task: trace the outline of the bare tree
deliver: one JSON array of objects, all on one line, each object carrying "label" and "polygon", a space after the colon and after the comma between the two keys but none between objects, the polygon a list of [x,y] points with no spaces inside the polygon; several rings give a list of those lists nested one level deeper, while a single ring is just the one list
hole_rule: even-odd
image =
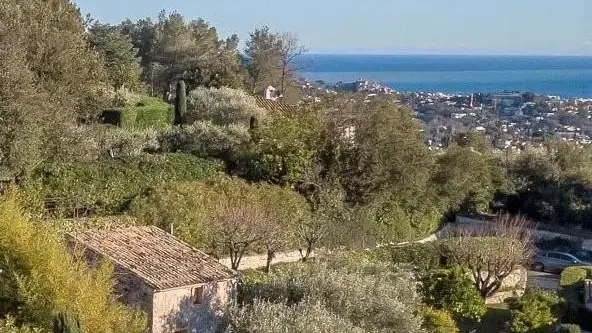
[{"label": "bare tree", "polygon": [[445,254],[454,263],[468,269],[473,278],[476,287],[483,298],[489,297],[500,289],[504,280],[521,266],[526,264],[533,250],[531,225],[528,220],[521,216],[499,215],[494,221],[477,226],[459,227],[449,231],[448,239],[444,241],[444,247]]},{"label": "bare tree", "polygon": [[239,201],[223,202],[217,209],[214,220],[213,238],[215,245],[228,253],[231,261],[231,268],[237,270],[245,253],[258,242],[263,238],[263,228],[269,220],[265,213],[253,206]]},{"label": "bare tree", "polygon": [[281,74],[280,81],[280,87],[282,94],[285,94],[287,86],[290,80],[294,79],[294,73],[303,69],[296,66],[296,59],[307,51],[300,43],[297,37],[290,33],[284,33],[280,38],[281,43],[280,44],[281,49],[280,52],[281,56],[280,65]]}]

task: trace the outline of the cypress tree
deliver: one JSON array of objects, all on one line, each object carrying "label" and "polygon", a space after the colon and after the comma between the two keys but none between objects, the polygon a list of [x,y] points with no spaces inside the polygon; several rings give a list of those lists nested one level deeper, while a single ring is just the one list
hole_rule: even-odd
[{"label": "cypress tree", "polygon": [[184,80],[180,80],[177,84],[176,90],[175,111],[175,125],[181,125],[186,114],[187,110],[187,102],[186,85]]}]

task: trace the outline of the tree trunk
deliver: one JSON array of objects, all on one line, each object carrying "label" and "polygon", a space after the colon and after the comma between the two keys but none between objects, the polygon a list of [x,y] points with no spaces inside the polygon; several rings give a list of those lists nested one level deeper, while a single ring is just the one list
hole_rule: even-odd
[{"label": "tree trunk", "polygon": [[267,273],[269,273],[272,261],[275,257],[275,251],[269,250],[268,249],[267,254],[266,264],[265,271]]}]

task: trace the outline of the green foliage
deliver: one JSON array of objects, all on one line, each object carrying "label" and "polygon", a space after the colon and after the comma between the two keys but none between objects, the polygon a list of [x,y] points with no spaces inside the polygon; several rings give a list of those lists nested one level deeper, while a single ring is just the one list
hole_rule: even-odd
[{"label": "green foliage", "polygon": [[53,333],[81,333],[82,331],[80,326],[80,322],[75,318],[67,314],[60,313],[54,317],[53,326]]},{"label": "green foliage", "polygon": [[573,324],[563,324],[559,326],[558,333],[581,333],[581,329],[580,326]]},{"label": "green foliage", "polygon": [[297,307],[302,304],[318,304],[331,313],[368,332],[421,332],[422,318],[416,314],[420,301],[413,274],[396,268],[389,264],[351,258],[334,253],[332,257],[318,258],[306,264],[300,264],[272,271],[265,281],[247,285],[241,285],[239,292],[240,303],[247,307],[258,302],[266,302],[278,304],[288,308]]},{"label": "green foliage", "polygon": [[592,266],[576,266],[574,267],[568,267],[563,270],[560,276],[560,286],[563,288],[568,288],[574,285],[581,283],[592,275]]},{"label": "green foliage", "polygon": [[137,52],[128,36],[123,35],[116,27],[97,23],[89,28],[87,33],[89,41],[96,51],[100,53],[103,59],[109,80],[112,86],[116,89],[123,87],[133,90],[138,90],[140,87],[140,67],[139,60],[136,56]]},{"label": "green foliage", "polygon": [[235,308],[231,313],[231,319],[228,333],[274,333],[278,332],[309,333],[340,333],[344,332],[359,333],[369,333],[371,332],[356,326],[346,319],[341,317],[337,314],[330,311],[320,304],[312,301],[304,301],[293,306],[287,306],[282,304],[256,300],[251,304],[245,306],[241,308]]},{"label": "green foliage", "polygon": [[431,271],[425,274],[422,278],[422,290],[425,303],[437,309],[446,311],[453,315],[456,319],[470,319],[478,322],[486,314],[487,310],[484,300],[481,297],[473,282],[462,269],[456,268],[454,269],[444,269]]},{"label": "green foliage", "polygon": [[187,115],[184,120],[187,124],[191,124],[196,121],[210,121],[214,124],[220,126],[227,126],[233,124],[240,124],[248,128],[252,117],[262,121],[268,112],[264,109],[260,108],[253,97],[247,94],[243,91],[224,87],[218,89],[214,88],[209,89],[201,87],[190,92],[188,98],[188,104]]},{"label": "green foliage", "polygon": [[37,328],[33,328],[28,326],[25,326],[17,327],[14,318],[10,317],[3,319],[5,320],[0,320],[0,333],[43,333],[48,332],[43,330]]},{"label": "green foliage", "polygon": [[141,47],[148,49],[142,62],[147,66],[146,70],[150,75],[150,81],[159,92],[167,92],[170,85],[182,77],[191,89],[199,86],[210,87],[226,87],[240,88],[244,80],[239,54],[237,50],[238,42],[238,36],[232,36],[225,40],[220,40],[216,30],[202,19],[186,23],[183,16],[177,12],[167,13],[163,11],[159,15],[158,22],[152,26],[143,22],[138,22],[141,39],[150,38],[150,41],[140,41]]},{"label": "green foliage", "polygon": [[510,333],[551,333],[556,322],[561,316],[561,308],[560,299],[554,294],[550,292],[531,290],[527,290],[520,300],[510,305],[512,316],[510,327]]},{"label": "green foliage", "polygon": [[187,113],[187,97],[186,86],[185,81],[181,80],[177,84],[176,90],[175,109],[175,122],[174,120],[175,125],[179,125],[183,123],[183,120]]},{"label": "green foliage", "polygon": [[[0,20],[3,24],[1,41],[10,43],[2,46],[2,50],[11,49],[18,50],[27,67],[35,76],[38,91],[48,93],[48,97],[41,100],[56,106],[51,108],[51,115],[57,124],[73,123],[76,119],[87,121],[97,116],[103,105],[107,78],[100,55],[90,48],[84,30],[81,14],[73,3],[67,0],[46,1],[42,0],[34,0],[23,2],[19,0],[3,1],[0,10]],[[19,71],[10,75],[22,75]]]},{"label": "green foliage", "polygon": [[294,113],[288,114],[273,113],[269,115],[267,120],[263,124],[253,131],[254,151],[254,159],[241,172],[248,176],[256,172],[261,177],[280,184],[293,183],[304,180],[307,176],[311,174],[317,162],[324,125],[320,110],[308,106],[294,107]]},{"label": "green foliage", "polygon": [[389,254],[389,259],[394,263],[407,263],[412,265],[421,271],[426,272],[430,270],[440,268],[442,261],[442,251],[438,242],[429,242],[427,243],[414,243],[403,246],[391,246],[380,249],[377,251],[384,251]]},{"label": "green foliage", "polygon": [[134,105],[129,105],[124,108],[121,119],[121,127],[128,129],[145,129],[149,128],[156,129],[165,129],[170,128],[172,121],[172,113],[169,105],[158,98],[144,97]]},{"label": "green foliage", "polygon": [[591,212],[590,189],[589,185],[592,178],[589,161],[592,156],[592,150],[588,147],[580,147],[567,143],[547,143],[545,150],[532,150],[521,154],[509,164],[509,174],[516,187],[516,194],[505,199],[509,211],[520,211],[537,221],[562,225],[587,225]]},{"label": "green foliage", "polygon": [[3,259],[0,263],[0,317],[13,316],[18,321],[49,330],[51,329],[55,313],[68,313],[78,318],[85,332],[143,332],[145,328],[145,320],[137,313],[133,312],[114,302],[111,296],[113,281],[112,268],[106,264],[95,270],[90,270],[84,262],[75,260],[68,252],[63,243],[63,239],[51,229],[41,224],[35,224],[26,218],[12,194],[0,200],[0,250],[3,254]]},{"label": "green foliage", "polygon": [[222,177],[218,179],[196,182],[170,183],[156,187],[134,200],[130,208],[131,214],[136,217],[140,223],[157,226],[167,230],[173,225],[176,236],[197,247],[206,248],[219,254],[228,250],[224,248],[212,247],[213,237],[222,233],[216,231],[214,222],[224,213],[220,209],[226,209],[226,205],[247,206],[259,213],[271,222],[262,231],[264,235],[256,235],[258,245],[264,249],[267,244],[264,240],[275,239],[290,242],[295,238],[294,229],[308,212],[308,208],[303,198],[290,189],[264,184],[250,184],[238,179]]},{"label": "green foliage", "polygon": [[214,177],[222,171],[221,165],[213,161],[204,160],[181,154],[169,154],[160,156],[143,156],[118,159],[102,159],[90,165],[76,162],[47,163],[37,169],[27,186],[29,195],[43,199],[54,201],[52,209],[57,216],[84,216],[88,213],[103,215],[108,214],[118,213],[124,210],[129,202],[150,187],[166,182],[201,179],[206,179]]},{"label": "green foliage", "polygon": [[575,318],[580,307],[584,305],[582,294],[584,287],[584,281],[592,275],[592,266],[579,266],[575,267],[568,267],[563,270],[560,277],[560,285],[561,289],[560,292],[561,296],[565,298],[568,304],[568,314],[570,318]]},{"label": "green foliage", "polygon": [[492,181],[491,168],[490,161],[487,155],[471,148],[451,148],[438,158],[438,168],[434,176],[434,181],[441,197],[448,202],[449,209],[453,211],[460,211],[466,213],[472,213],[487,212],[495,190]]},{"label": "green foliage", "polygon": [[458,333],[459,331],[454,320],[451,315],[447,312],[443,310],[438,310],[431,307],[425,306],[422,312],[424,318],[424,322],[423,327],[430,333]]}]

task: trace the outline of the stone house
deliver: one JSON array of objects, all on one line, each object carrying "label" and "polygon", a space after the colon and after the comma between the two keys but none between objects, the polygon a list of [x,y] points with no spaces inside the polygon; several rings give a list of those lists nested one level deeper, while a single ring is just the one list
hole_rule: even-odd
[{"label": "stone house", "polygon": [[195,249],[157,227],[133,227],[120,229],[88,231],[68,234],[68,244],[74,251],[81,251],[91,267],[96,267],[103,260],[108,260],[113,264],[116,279],[115,294],[123,304],[143,310],[148,316],[148,325],[152,333],[202,333],[215,332],[223,322],[224,317],[235,298],[237,277],[236,272],[226,267],[213,258],[200,251]]}]

